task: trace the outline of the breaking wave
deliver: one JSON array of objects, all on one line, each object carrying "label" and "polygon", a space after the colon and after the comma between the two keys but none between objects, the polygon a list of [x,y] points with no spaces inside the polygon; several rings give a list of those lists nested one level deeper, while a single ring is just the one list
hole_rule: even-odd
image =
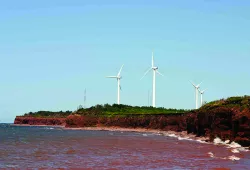
[{"label": "breaking wave", "polygon": [[212,152],[208,152],[209,157],[214,158],[226,160],[226,159],[234,161],[239,161],[240,159],[240,158],[233,155],[232,156],[224,157],[219,157],[215,156]]},{"label": "breaking wave", "polygon": [[239,144],[235,142],[234,141],[230,143],[230,142],[229,140],[223,141],[219,138],[217,138],[219,137],[215,138],[213,142],[214,142],[215,145],[223,145],[228,147],[226,148],[231,148],[231,152],[235,153],[239,153],[241,151],[245,151],[245,152],[249,151],[247,148],[243,147]]}]

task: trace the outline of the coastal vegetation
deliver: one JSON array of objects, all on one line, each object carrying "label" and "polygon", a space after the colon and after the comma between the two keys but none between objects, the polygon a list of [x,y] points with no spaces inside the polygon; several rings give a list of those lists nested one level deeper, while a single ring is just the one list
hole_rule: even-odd
[{"label": "coastal vegetation", "polygon": [[47,119],[47,117],[52,118],[61,118],[69,116],[71,113],[72,115],[72,111],[64,111],[66,112],[62,111],[55,112],[51,111],[39,111],[37,112],[32,112],[26,113],[22,116],[27,117],[33,117],[42,118],[46,117]]},{"label": "coastal vegetation", "polygon": [[250,96],[245,96],[247,95],[243,96],[231,97],[226,99],[222,99],[210,102],[201,107],[199,110],[209,110],[220,107],[231,108],[240,108],[241,110],[246,109],[250,109]]},{"label": "coastal vegetation", "polygon": [[169,108],[171,109],[161,108],[163,107],[158,108],[143,106],[144,107],[134,106],[125,105],[119,104],[121,105],[115,104],[112,105],[106,104],[102,105],[96,105],[89,108],[83,108],[79,107],[75,112],[69,111],[64,112],[62,111],[57,112],[45,111],[31,112],[24,114],[24,116],[41,117],[54,117],[52,118],[61,117],[66,117],[72,114],[75,115],[75,114],[80,115],[105,116],[110,117],[118,115],[124,116],[129,115],[164,115],[183,114],[187,112],[189,112],[189,110],[179,109],[175,109]]},{"label": "coastal vegetation", "polygon": [[190,110],[178,109],[174,109],[170,108],[168,109],[161,107],[157,108],[145,106],[140,107],[138,106],[132,106],[120,104],[115,104],[111,105],[107,104],[103,104],[105,105],[99,105],[93,106],[87,109],[83,109],[83,108],[76,111],[75,114],[84,115],[92,115],[107,116],[109,117],[119,115],[123,116],[130,115],[165,115],[182,114],[187,112]]}]

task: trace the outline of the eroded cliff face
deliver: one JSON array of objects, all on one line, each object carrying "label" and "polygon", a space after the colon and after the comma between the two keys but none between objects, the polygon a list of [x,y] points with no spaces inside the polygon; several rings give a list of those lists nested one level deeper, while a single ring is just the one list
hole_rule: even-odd
[{"label": "eroded cliff face", "polygon": [[234,141],[244,146],[250,146],[250,112],[248,109],[234,108],[218,107],[207,111],[203,110],[199,110],[190,114],[188,114],[186,119],[187,125],[187,132],[196,134],[198,136],[208,136],[212,141],[215,137],[219,137],[223,140],[227,140]]},{"label": "eroded cliff face", "polygon": [[73,115],[71,115],[66,118],[66,127],[79,127],[100,126],[116,126],[126,128],[148,128],[153,129],[170,130],[179,132],[180,131],[185,131],[186,129],[186,123],[185,116],[181,115],[150,115],[138,116],[134,115],[124,117],[124,116],[107,117],[89,116]]},{"label": "eroded cliff face", "polygon": [[127,128],[145,128],[167,130],[178,131],[186,131],[189,133],[195,134],[197,136],[204,136],[209,137],[211,141],[215,138],[218,137],[223,140],[227,140],[234,141],[244,146],[250,146],[250,112],[248,109],[234,108],[218,107],[208,111],[204,110],[199,110],[191,112],[186,114],[180,115],[159,115],[129,116],[123,117],[119,116],[111,117],[86,116],[76,115],[71,115],[66,118],[66,127],[79,127],[102,126],[115,126]]},{"label": "eroded cliff face", "polygon": [[17,116],[15,119],[14,124],[32,125],[58,125],[63,126],[67,123],[65,123],[66,119],[64,118],[43,118],[33,117],[29,117]]}]

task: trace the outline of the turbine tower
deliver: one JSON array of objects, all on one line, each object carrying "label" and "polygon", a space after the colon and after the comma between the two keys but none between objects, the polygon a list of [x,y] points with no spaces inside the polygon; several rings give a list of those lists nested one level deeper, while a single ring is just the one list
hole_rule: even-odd
[{"label": "turbine tower", "polygon": [[155,105],[156,101],[156,73],[157,73],[162,76],[165,76],[158,71],[158,66],[157,68],[154,64],[154,56],[152,51],[152,64],[151,68],[150,68],[146,71],[144,75],[141,79],[142,79],[147,75],[150,70],[154,71],[153,72],[153,88],[152,93],[153,91],[152,96],[152,106],[155,107],[156,107],[156,103]]},{"label": "turbine tower", "polygon": [[117,104],[120,104],[120,89],[121,91],[120,81],[122,77],[121,76],[121,72],[124,65],[122,65],[117,75],[118,76],[108,76],[105,78],[116,78],[117,79],[118,87],[118,95],[117,93],[118,97],[117,100]]},{"label": "turbine tower", "polygon": [[196,109],[198,109],[198,91],[200,87],[200,86],[202,83],[201,81],[201,83],[197,85],[196,85],[190,81],[190,83],[194,86],[195,90],[195,95],[196,97],[195,101],[196,99]]},{"label": "turbine tower", "polygon": [[204,92],[208,89],[206,89],[202,91],[199,89],[198,89],[200,93],[201,97],[201,108],[203,104],[203,96]]}]

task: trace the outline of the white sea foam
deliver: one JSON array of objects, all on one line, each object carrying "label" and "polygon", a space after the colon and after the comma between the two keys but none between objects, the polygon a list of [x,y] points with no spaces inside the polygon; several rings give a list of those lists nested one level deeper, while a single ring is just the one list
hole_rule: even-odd
[{"label": "white sea foam", "polygon": [[190,138],[186,137],[178,137],[178,140],[188,140]]},{"label": "white sea foam", "polygon": [[149,136],[147,134],[143,134],[143,136]]},{"label": "white sea foam", "polygon": [[196,141],[200,143],[207,144],[209,143],[207,142],[205,142],[205,138],[198,138],[194,136],[187,135],[185,136],[184,134],[180,135],[172,133],[164,132],[166,133],[159,133],[159,135],[162,135],[170,137],[177,138],[177,139],[182,141],[183,140],[192,141]]},{"label": "white sea foam", "polygon": [[244,152],[248,152],[249,151],[248,147],[240,147],[242,148],[237,148],[239,151]]},{"label": "white sea foam", "polygon": [[239,153],[239,150],[237,149],[232,149],[231,152],[234,153]]},{"label": "white sea foam", "polygon": [[233,143],[229,144],[229,147],[234,148],[239,148],[243,147],[239,144],[235,142],[231,142]]},{"label": "white sea foam", "polygon": [[157,132],[153,134],[157,135],[163,135],[163,134],[159,132]]},{"label": "white sea foam", "polygon": [[208,155],[212,158],[225,159],[223,160],[228,159],[233,161],[237,161],[241,159],[240,158],[233,155],[228,157],[216,157],[212,152],[208,152]]},{"label": "white sea foam", "polygon": [[242,146],[235,142],[231,142],[231,144],[229,140],[224,141],[223,142],[220,138],[216,137],[213,142],[215,143],[213,144],[220,145],[218,144],[225,145],[226,145],[230,148],[238,148],[242,147]]},{"label": "white sea foam", "polygon": [[240,158],[233,155],[231,156],[230,156],[227,158],[233,161],[237,161],[241,159]]},{"label": "white sea foam", "polygon": [[178,137],[174,134],[167,134],[167,136],[172,137]]},{"label": "white sea foam", "polygon": [[[220,144],[227,144],[227,143],[222,141],[220,138],[216,137],[213,142],[215,142],[213,143],[217,145]],[[228,142],[228,141],[227,140],[227,142]]]},{"label": "white sea foam", "polygon": [[217,145],[224,145],[228,147],[226,148],[232,148],[231,152],[232,151],[234,153],[239,153],[241,151],[245,151],[245,152],[249,151],[247,147],[246,148],[241,146],[241,145],[235,142],[234,141],[230,143],[230,142],[231,141],[227,140],[224,142],[219,138],[218,137],[214,139],[214,144]]},{"label": "white sea foam", "polygon": [[206,143],[208,143],[202,140],[196,140],[197,142],[205,144]]},{"label": "white sea foam", "polygon": [[208,154],[212,159],[214,156],[215,155],[211,152],[208,152]]}]

